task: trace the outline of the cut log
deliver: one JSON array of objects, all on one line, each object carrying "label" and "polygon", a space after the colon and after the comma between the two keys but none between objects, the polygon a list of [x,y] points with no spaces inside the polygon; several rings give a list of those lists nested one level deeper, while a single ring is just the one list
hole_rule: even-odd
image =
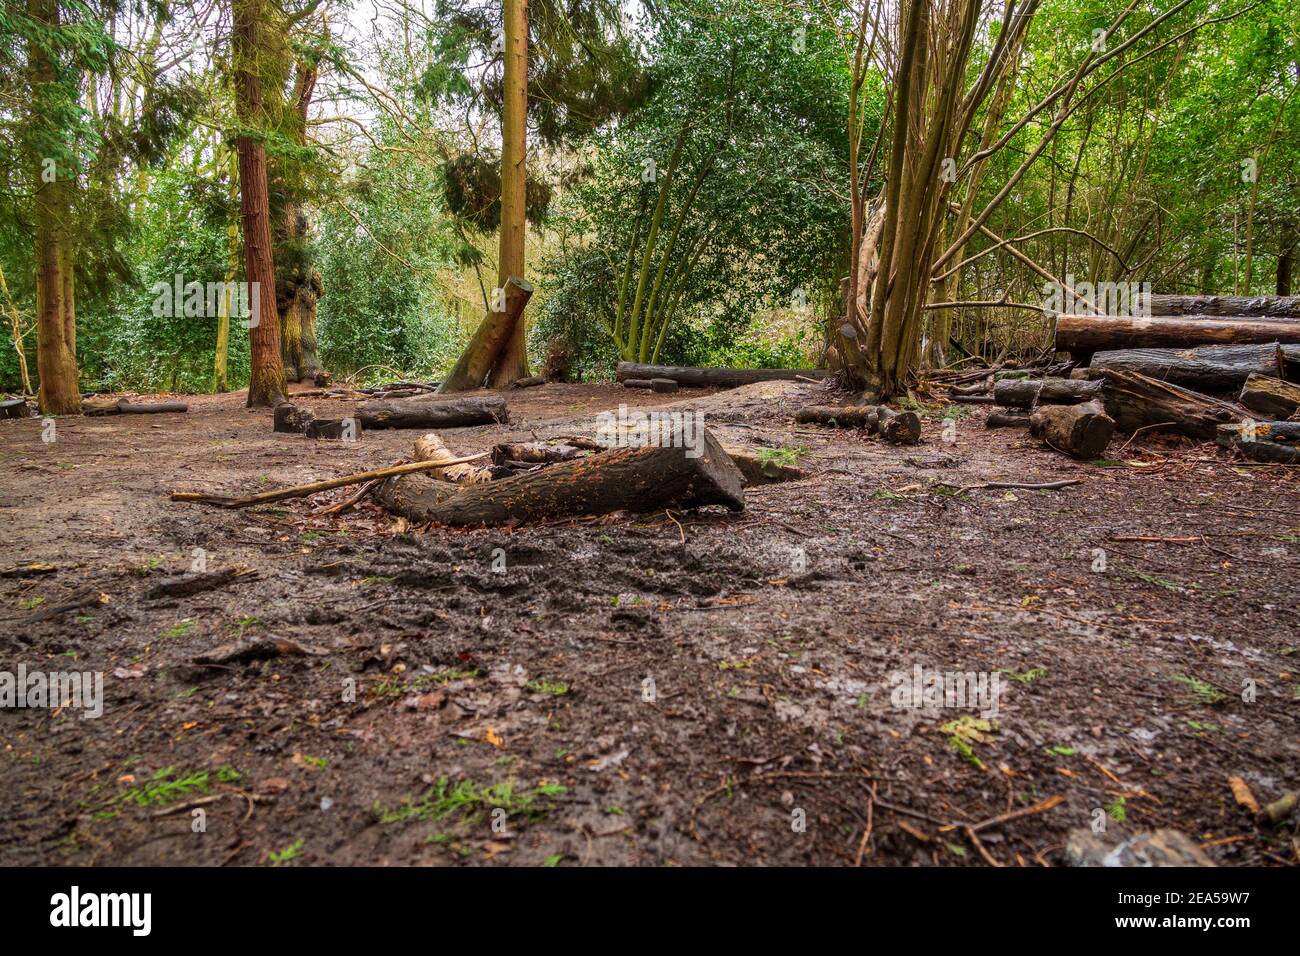
[{"label": "cut log", "polygon": [[584,450],[571,444],[550,445],[538,442],[532,443],[501,443],[494,446],[491,452],[491,459],[494,464],[500,466],[512,462],[532,464],[549,464],[573,460],[584,456]]},{"label": "cut log", "polygon": [[309,410],[300,408],[289,402],[281,402],[273,408],[273,432],[303,434],[314,419],[314,414]]},{"label": "cut log", "polygon": [[134,404],[123,398],[116,401],[87,402],[83,406],[83,414],[90,416],[98,416],[122,414],[183,413],[188,411],[188,404],[181,402],[146,403]]},{"label": "cut log", "polygon": [[616,378],[621,383],[631,380],[669,379],[685,387],[710,387],[729,388],[765,381],[808,379],[823,380],[834,376],[833,372],[820,369],[737,369],[714,367],[701,368],[662,366],[620,362],[617,367]]},{"label": "cut log", "polygon": [[995,408],[988,416],[985,423],[987,428],[1018,427],[1028,428],[1030,424],[1030,415],[1023,412],[1012,412]]},{"label": "cut log", "polygon": [[25,399],[19,398],[20,399],[7,400],[0,402],[0,417],[9,418],[21,418],[28,417],[31,413],[28,405]]},{"label": "cut log", "polygon": [[619,383],[625,388],[651,390],[654,382],[650,379],[638,379],[635,378],[623,380]]},{"label": "cut log", "polygon": [[421,428],[438,429],[486,425],[508,421],[506,401],[498,395],[456,398],[448,398],[431,396],[396,400],[373,400],[360,403],[356,409],[356,416],[365,428]]},{"label": "cut log", "polygon": [[123,414],[187,413],[188,409],[187,403],[181,402],[142,403],[134,404],[124,398],[115,403],[118,411]]},{"label": "cut log", "polygon": [[[524,279],[512,276],[508,278],[504,286],[504,311],[488,314],[480,324],[454,367],[439,386],[439,391],[445,393],[469,390],[482,387],[497,358],[511,337],[534,290],[533,286]],[[403,427],[454,427],[430,424]]]},{"label": "cut log", "polygon": [[493,477],[491,469],[471,463],[460,462],[458,457],[451,452],[439,436],[429,432],[414,442],[414,459],[418,461],[447,462],[445,466],[428,471],[430,477],[455,483],[468,484],[490,481]]},{"label": "cut log", "polygon": [[1138,309],[1152,316],[1247,316],[1263,318],[1280,318],[1300,321],[1300,297],[1290,296],[1271,296],[1249,297],[1201,295],[1139,294],[1138,299]]},{"label": "cut log", "polygon": [[1106,410],[1121,431],[1132,432],[1142,428],[1165,428],[1201,439],[1214,439],[1218,425],[1243,421],[1252,417],[1248,409],[1233,402],[1215,398],[1134,372],[1122,370],[1107,370],[1104,374],[1103,396]]},{"label": "cut log", "polygon": [[538,387],[546,384],[547,380],[544,376],[534,376],[518,379],[511,383],[510,387],[513,389],[520,389],[534,387]]},{"label": "cut log", "polygon": [[1231,345],[1281,343],[1300,344],[1300,322],[1283,322],[1257,318],[1232,318],[1197,316],[1148,318],[1066,314],[1056,317],[1055,350],[1088,354],[1102,350],[1145,348],[1188,348],[1202,345],[1223,344]]},{"label": "cut log", "polygon": [[1256,461],[1271,463],[1300,465],[1300,422],[1259,421],[1218,426],[1215,442],[1222,448],[1238,451],[1246,457]]},{"label": "cut log", "polygon": [[1053,448],[1079,459],[1092,460],[1101,457],[1115,431],[1115,422],[1106,413],[1100,402],[1093,401],[1075,405],[1042,405],[1030,416],[1030,433]]},{"label": "cut log", "polygon": [[333,440],[354,441],[359,440],[362,430],[360,423],[356,418],[328,419],[318,419],[314,418],[306,423],[303,433],[308,438],[319,440]]},{"label": "cut log", "polygon": [[1211,392],[1236,390],[1252,375],[1285,377],[1289,370],[1300,371],[1300,345],[1282,345],[1275,342],[1266,344],[1242,345],[1215,345],[1189,349],[1130,349],[1098,352],[1092,356],[1090,370],[1098,375],[1106,369],[1124,369],[1198,390]]},{"label": "cut log", "polygon": [[1245,407],[1270,419],[1284,420],[1293,417],[1300,408],[1300,385],[1259,374],[1250,374],[1243,385],[1238,400]]},{"label": "cut log", "polygon": [[620,448],[505,479],[464,488],[423,478],[401,478],[388,482],[376,492],[376,498],[383,506],[415,523],[433,523],[450,526],[496,526],[567,517],[600,515],[616,511],[646,512],[673,507],[687,508],[720,503],[733,511],[743,510],[743,476],[710,432],[704,430],[702,454],[690,458],[688,448],[660,446]]},{"label": "cut log", "polygon": [[896,412],[884,405],[848,405],[844,406],[805,406],[797,411],[795,421],[802,424],[817,424],[843,428],[864,428],[888,442],[906,444],[917,444],[920,439],[920,421],[916,413],[908,411]]},{"label": "cut log", "polygon": [[780,463],[775,455],[771,450],[725,444],[723,448],[743,475],[747,486],[758,485],[797,480],[806,477],[806,473],[795,465]]},{"label": "cut log", "polygon": [[1046,378],[1042,379],[1008,379],[996,382],[994,389],[994,400],[997,405],[1012,408],[1032,408],[1036,406],[1049,404],[1066,405],[1090,401],[1100,397],[1102,385],[1101,381],[1082,381],[1064,378]]}]

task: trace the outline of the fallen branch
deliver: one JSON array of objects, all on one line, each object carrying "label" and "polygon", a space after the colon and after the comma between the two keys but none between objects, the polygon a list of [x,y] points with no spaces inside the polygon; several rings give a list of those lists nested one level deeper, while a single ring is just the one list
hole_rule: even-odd
[{"label": "fallen branch", "polygon": [[374,480],[443,468],[449,465],[474,461],[488,456],[486,452],[474,455],[448,460],[415,462],[373,470],[244,497],[226,497],[196,492],[172,492],[170,500],[205,504],[232,509],[236,509],[293,498],[309,496],[318,492]]}]

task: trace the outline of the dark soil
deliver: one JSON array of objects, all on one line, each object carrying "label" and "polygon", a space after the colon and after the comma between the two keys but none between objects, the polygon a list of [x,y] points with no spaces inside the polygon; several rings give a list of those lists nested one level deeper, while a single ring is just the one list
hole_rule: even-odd
[{"label": "dark soil", "polygon": [[[792,425],[793,411],[818,385],[725,393],[692,392],[724,441],[802,449],[807,480],[748,489],[745,512],[654,513],[485,532],[411,528],[367,502],[341,515],[312,515],[355,489],[238,512],[167,500],[172,489],[244,494],[394,463],[408,456],[416,431],[369,432],[353,444],[271,433],[269,410],[245,411],[240,394],[193,398],[187,415],[60,419],[48,445],[39,420],[0,421],[0,569],[34,561],[55,566],[51,573],[0,578],[0,645],[5,669],[103,671],[106,703],[98,720],[70,708],[0,710],[0,864],[854,864],[1063,864],[1067,833],[1104,815],[1115,827],[1182,829],[1221,864],[1294,864],[1294,829],[1260,827],[1235,800],[1228,777],[1241,777],[1262,804],[1300,786],[1300,469],[1241,466],[1206,445],[1141,435],[1102,464],[1073,463],[1018,432],[984,430],[981,412],[962,407],[949,443],[939,409],[927,411],[921,447],[888,447],[856,433]],[[500,440],[584,431],[598,410],[682,399],[600,385],[551,386],[508,393],[512,423],[443,433],[454,452],[475,453]],[[892,707],[890,674],[920,666],[946,671],[1003,672],[1009,679],[996,722],[983,739],[954,747],[952,722],[974,711]],[[159,583],[188,571],[202,548],[210,571],[243,565],[258,572],[189,598],[147,597]],[[239,639],[291,641],[305,653],[203,667],[193,661]],[[1083,478],[1060,492],[968,490],[984,480],[1044,481]],[[317,396],[302,399],[322,417],[346,415],[351,403]],[[971,838],[964,826],[1034,807]],[[1114,542],[1114,535],[1191,541]]]}]

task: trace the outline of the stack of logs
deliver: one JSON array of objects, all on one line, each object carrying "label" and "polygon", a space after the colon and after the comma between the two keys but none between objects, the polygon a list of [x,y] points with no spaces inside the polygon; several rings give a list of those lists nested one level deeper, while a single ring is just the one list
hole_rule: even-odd
[{"label": "stack of logs", "polygon": [[988,427],[1024,426],[1051,446],[1079,458],[1098,458],[1115,429],[1127,433],[1163,429],[1210,441],[1262,462],[1300,463],[1300,297],[1147,296],[1139,300],[1139,310],[1149,309],[1151,316],[1132,318],[1098,315],[1061,315],[1057,320],[1056,348],[1070,353],[1078,366],[1065,378],[1025,378],[1016,373],[1000,373],[992,384],[992,402],[999,407],[988,416]]}]

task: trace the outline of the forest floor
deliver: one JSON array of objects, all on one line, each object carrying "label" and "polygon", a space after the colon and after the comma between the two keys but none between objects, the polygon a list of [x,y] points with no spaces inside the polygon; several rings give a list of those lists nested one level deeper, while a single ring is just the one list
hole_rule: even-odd
[{"label": "forest floor", "polygon": [[[60,419],[48,444],[39,419],[0,422],[0,572],[31,561],[54,566],[45,574],[0,577],[0,650],[7,670],[104,672],[104,714],[33,708],[0,711],[0,864],[903,864],[1064,864],[1068,831],[1104,819],[1118,831],[1178,828],[1221,864],[1295,864],[1293,830],[1261,828],[1235,800],[1229,778],[1242,778],[1262,804],[1300,786],[1300,469],[1231,463],[1210,445],[1143,435],[1111,445],[1112,462],[1074,463],[1014,430],[985,431],[979,407],[927,408],[920,447],[886,446],[857,433],[792,425],[793,411],[820,387],[789,384],[661,396],[604,385],[554,385],[508,393],[510,424],[444,432],[452,451],[474,454],[501,440],[587,431],[600,410],[694,400],[723,440],[800,450],[806,480],[748,488],[744,512],[651,513],[485,532],[411,528],[367,502],[342,515],[312,515],[352,489],[238,512],[167,500],[173,489],[242,494],[391,464],[408,456],[416,431],[371,431],[352,444],[272,433],[269,410],[245,411],[240,394],[189,398],[189,414]],[[896,706],[899,678],[920,668],[1001,676],[997,718],[980,725],[975,709]],[[242,565],[257,572],[185,599],[147,596],[156,585],[189,570],[200,548],[210,570]],[[259,637],[292,642],[305,653],[205,667],[194,662],[218,646]],[[954,490],[990,480],[1044,481],[1083,478],[1061,491]],[[321,415],[345,415],[351,402],[314,396],[301,402]],[[1141,535],[1184,542],[1113,541]],[[966,826],[1024,811],[973,832]]]}]

